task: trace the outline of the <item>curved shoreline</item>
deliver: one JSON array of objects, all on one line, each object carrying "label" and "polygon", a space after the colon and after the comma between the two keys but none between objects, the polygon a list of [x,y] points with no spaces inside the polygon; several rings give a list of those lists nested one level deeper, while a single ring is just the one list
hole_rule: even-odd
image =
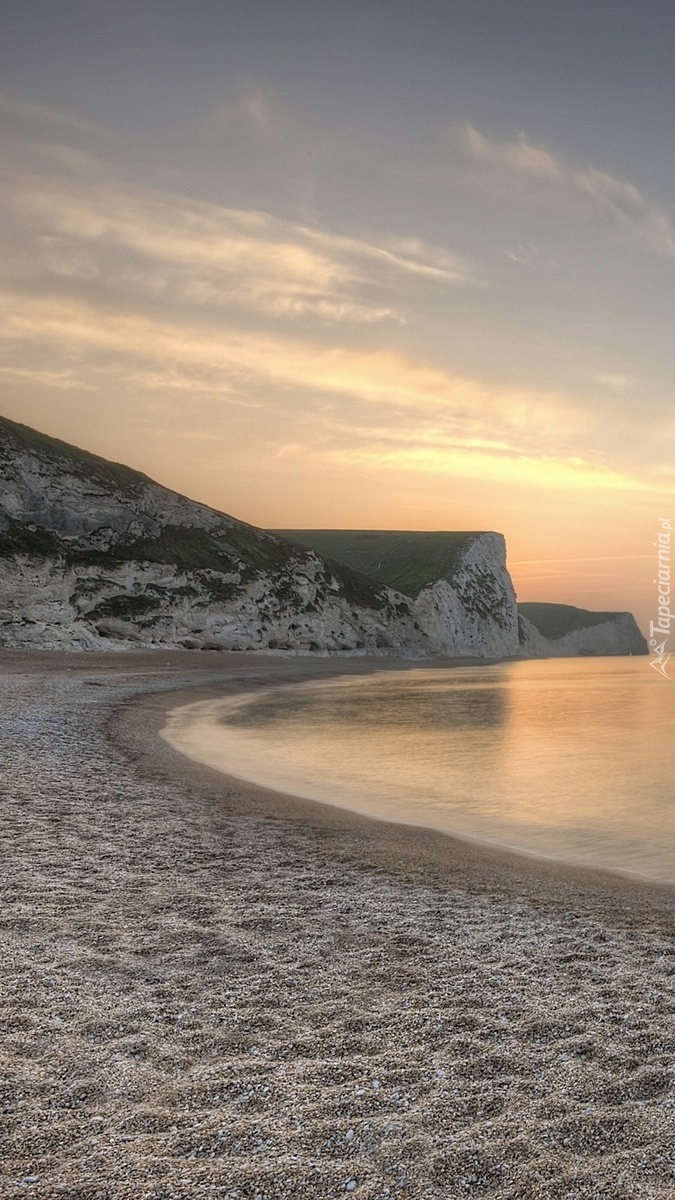
[{"label": "curved shoreline", "polygon": [[487,1195],[493,1200],[590,1200],[598,1195],[672,1198],[675,929],[671,889],[536,861],[413,827],[394,825],[242,784],[185,758],[157,736],[169,707],[230,689],[343,671],[345,662],[311,663],[199,654],[51,655],[0,652],[3,871],[0,875],[3,1040],[0,1044],[3,1124],[0,1194],[8,1199],[213,1200],[319,1200],[354,1193],[358,1200],[445,1200]]},{"label": "curved shoreline", "polygon": [[[340,760],[322,770],[314,757],[311,779],[303,773],[303,760],[293,756],[291,768],[280,766],[284,759],[284,742],[271,737],[272,751],[267,744],[267,733],[247,726],[243,742],[239,729],[230,727],[230,719],[260,701],[283,711],[285,687],[304,689],[304,696],[312,698],[306,681],[273,679],[260,692],[242,685],[237,691],[200,700],[188,699],[168,710],[166,724],[159,732],[161,739],[179,753],[245,787],[253,786],[286,797],[333,807],[383,823],[436,831],[459,842],[489,847],[495,851],[562,866],[596,871],[640,884],[671,888],[675,900],[675,878],[671,870],[657,874],[568,852],[551,843],[550,847],[529,847],[515,829],[487,827],[482,831],[457,828],[451,810],[442,809],[440,815],[424,805],[425,789],[399,798],[398,804],[387,806],[388,793],[374,792],[367,781],[361,789],[357,774],[345,788],[344,739],[340,739]],[[330,700],[332,692],[325,693],[325,683],[343,685],[356,682],[354,676],[337,671],[334,677],[310,680],[310,686],[321,683],[320,698]],[[435,668],[416,666],[427,681]],[[573,784],[567,784],[567,804],[574,799]],[[377,763],[378,744],[368,748]],[[466,667],[461,682],[470,685]],[[311,709],[304,726],[312,728]],[[452,787],[452,763],[446,778]],[[251,732],[255,739],[253,746],[246,745]],[[480,670],[472,678],[480,686]],[[493,776],[489,788],[494,788],[498,781]],[[328,775],[330,787],[326,789],[324,775]],[[384,674],[373,667],[374,677]],[[455,671],[458,666],[439,669]],[[348,696],[360,695],[350,689]],[[660,865],[672,867],[670,860]]]},{"label": "curved shoreline", "polygon": [[[298,682],[385,670],[419,669],[419,661],[381,660],[273,660],[267,659],[259,678],[225,677],[222,682],[203,686],[196,679],[190,686],[161,696],[141,694],[120,707],[111,719],[110,727],[116,742],[131,752],[140,767],[155,776],[181,780],[217,805],[223,802],[230,813],[288,822],[289,836],[299,820],[320,840],[322,829],[341,841],[340,855],[369,869],[384,871],[407,882],[433,881],[434,885],[460,886],[473,893],[526,898],[538,906],[593,915],[604,921],[627,920],[631,924],[656,921],[669,929],[675,921],[675,885],[602,868],[542,857],[527,851],[422,826],[396,822],[268,788],[207,765],[182,753],[160,736],[169,713],[182,705],[273,687],[291,686]],[[481,663],[449,660],[432,664],[440,669]],[[256,677],[258,660],[248,668]]]}]

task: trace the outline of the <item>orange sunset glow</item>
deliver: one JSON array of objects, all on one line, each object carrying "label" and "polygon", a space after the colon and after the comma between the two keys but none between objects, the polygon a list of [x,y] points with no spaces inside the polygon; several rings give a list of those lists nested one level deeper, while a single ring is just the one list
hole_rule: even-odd
[{"label": "orange sunset glow", "polygon": [[[326,71],[322,89],[289,49],[286,58],[255,54],[235,17],[231,28],[241,33],[236,69],[215,74],[202,29],[188,34],[167,11],[165,37],[179,39],[185,71],[202,55],[193,91],[171,95],[153,59],[149,25],[138,20],[134,56],[145,48],[148,84],[165,103],[144,104],[137,79],[126,94],[109,78],[109,104],[71,47],[70,87],[48,72],[5,76],[1,186],[5,264],[0,285],[2,411],[6,416],[140,469],[174,489],[255,524],[273,528],[494,529],[504,532],[519,598],[634,611],[645,627],[654,607],[652,552],[659,519],[672,517],[674,441],[670,332],[663,302],[675,258],[675,231],[661,180],[613,139],[588,107],[546,127],[533,84],[512,78],[498,108],[478,102],[463,70],[453,72],[421,31],[398,89],[386,75],[387,56],[403,37],[398,24],[357,27],[336,16],[307,35]],[[122,39],[129,16],[98,13],[85,21],[77,36]],[[339,66],[357,43],[352,94],[340,83]],[[95,52],[103,79],[110,69],[104,38]]]}]

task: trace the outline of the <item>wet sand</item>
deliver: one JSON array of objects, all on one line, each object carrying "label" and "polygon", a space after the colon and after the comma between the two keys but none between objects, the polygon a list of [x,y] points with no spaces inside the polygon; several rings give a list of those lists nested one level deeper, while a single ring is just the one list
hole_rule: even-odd
[{"label": "wet sand", "polygon": [[[169,708],[227,690],[370,668],[364,660],[315,660],[197,653],[82,655],[0,652],[2,723],[1,1075],[0,1196],[166,1198],[386,1197],[611,1198],[675,1196],[675,927],[673,890],[548,863],[278,795],[223,776],[177,754],[157,736]],[[377,659],[376,669],[401,669],[402,663]]]}]

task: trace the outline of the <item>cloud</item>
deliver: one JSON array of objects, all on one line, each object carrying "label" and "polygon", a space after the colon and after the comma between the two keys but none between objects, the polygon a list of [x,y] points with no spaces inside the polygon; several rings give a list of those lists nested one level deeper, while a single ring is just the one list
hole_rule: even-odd
[{"label": "cloud", "polygon": [[[123,396],[130,412],[169,410],[186,421],[202,407],[240,428],[242,444],[270,454],[282,444],[288,454],[312,451],[326,468],[339,463],[392,478],[395,469],[439,480],[440,489],[453,477],[517,482],[610,492],[624,487],[635,497],[640,485],[593,458],[593,445],[602,439],[603,402],[587,375],[591,397],[573,399],[548,388],[519,387],[453,370],[447,346],[415,354],[415,313],[445,300],[448,289],[480,283],[466,262],[418,237],[375,236],[208,202],[114,179],[108,166],[55,154],[50,146],[5,164],[0,172],[0,204],[9,220],[0,308],[4,377],[28,387],[61,392],[98,388],[97,407],[113,409]],[[521,152],[518,176],[560,186],[551,157]],[[516,247],[521,258],[536,257],[535,246]]]},{"label": "cloud", "polygon": [[267,137],[280,135],[283,131],[285,124],[279,104],[268,90],[260,87],[247,87],[242,89],[236,99],[225,100],[212,109],[207,120],[206,132],[220,133],[231,127],[243,124],[254,129],[257,134]]},{"label": "cloud", "polygon": [[468,123],[458,127],[460,141],[467,153],[475,159],[517,174],[523,174],[551,182],[559,181],[564,178],[565,168],[545,146],[538,146],[527,142],[522,133],[513,141],[501,141],[489,139]]},{"label": "cloud", "polygon": [[647,484],[617,471],[605,470],[573,460],[557,459],[553,456],[521,455],[496,455],[460,443],[457,447],[412,446],[396,451],[384,451],[379,448],[356,450],[350,448],[336,451],[326,457],[333,461],[374,470],[407,471],[424,476],[437,475],[460,479],[468,478],[494,485],[506,483],[539,490],[593,492],[597,491],[614,492],[648,491]]},{"label": "cloud", "polygon": [[675,228],[668,213],[648,199],[634,183],[615,177],[593,166],[583,167],[568,163],[544,145],[529,142],[522,132],[513,140],[490,139],[468,123],[457,127],[458,139],[465,153],[475,161],[482,163],[508,178],[532,181],[570,199],[581,200],[592,210],[610,219],[613,225],[640,241],[656,253],[669,258],[675,256]]},{"label": "cloud", "polygon": [[470,280],[469,270],[443,249],[427,246],[419,239],[373,241],[281,219],[267,213],[236,209],[112,181],[101,182],[101,172],[94,178],[6,169],[0,177],[0,201],[18,225],[42,240],[42,261],[34,254],[27,261],[51,274],[90,276],[133,285],[197,305],[242,306],[273,318],[315,317],[319,322],[366,324],[406,320],[398,307],[404,280],[414,278],[429,286],[453,286]]},{"label": "cloud", "polygon": [[10,116],[51,129],[57,128],[72,133],[81,133],[94,135],[98,138],[103,137],[109,138],[113,136],[112,131],[107,128],[83,119],[73,114],[31,102],[22,101],[12,97],[0,95],[0,111]]},{"label": "cloud", "polygon": [[275,123],[276,107],[269,96],[261,89],[255,89],[244,93],[241,99],[241,107],[251,123],[261,132],[268,133]]},{"label": "cloud", "polygon": [[[571,448],[588,429],[588,416],[554,395],[506,387],[492,387],[394,350],[328,345],[246,330],[237,331],[147,317],[133,312],[101,312],[75,299],[0,293],[0,331],[14,347],[24,344],[24,359],[39,358],[43,363],[55,354],[77,355],[82,364],[81,377],[90,383],[97,381],[99,369],[125,371],[130,385],[175,388],[265,398],[269,412],[293,399],[293,405],[310,413],[328,441],[358,443],[362,437],[384,457],[410,463],[423,450],[431,464],[463,452],[480,453],[493,458],[540,456],[542,444],[554,448],[570,462]],[[342,425],[334,418],[335,405],[341,414]],[[369,413],[378,413],[375,423]]]},{"label": "cloud", "polygon": [[357,259],[369,260],[389,267],[393,270],[448,284],[476,282],[469,266],[458,257],[449,254],[447,250],[426,244],[420,238],[392,239],[377,245],[366,241],[298,226],[306,237],[317,240],[324,246],[339,254],[353,255]]},{"label": "cloud", "polygon": [[72,369],[56,370],[11,366],[0,366],[0,375],[16,382],[33,384],[65,391],[93,391],[97,390],[95,385],[85,382],[80,373]]},{"label": "cloud", "polygon": [[[552,392],[534,391],[464,377],[438,364],[392,349],[328,344],[259,329],[236,329],[93,305],[61,295],[33,295],[16,291],[0,292],[0,334],[12,355],[5,370],[39,386],[98,388],[101,396],[123,395],[152,410],[152,397],[167,410],[180,394],[179,411],[208,399],[213,411],[240,409],[258,429],[258,458],[274,456],[281,446],[299,470],[302,455],[316,464],[395,479],[396,473],[447,482],[454,479],[582,495],[601,494],[651,500],[655,490],[651,468],[605,463],[593,453],[594,421],[581,406]],[[661,498],[674,495],[672,477],[658,480]]]},{"label": "cloud", "polygon": [[634,377],[618,372],[600,372],[595,377],[595,381],[602,386],[615,391],[621,391],[626,389],[635,387],[639,381]]},{"label": "cloud", "polygon": [[529,265],[535,261],[539,255],[539,250],[534,244],[528,243],[522,243],[511,249],[505,249],[501,252],[503,256],[515,263],[522,265]]},{"label": "cloud", "polygon": [[653,562],[653,555],[647,554],[622,555],[594,555],[586,557],[566,557],[511,560],[511,566],[531,566],[546,565],[591,563],[647,560]]},{"label": "cloud", "polygon": [[520,243],[512,247],[504,248],[499,251],[500,256],[517,265],[528,268],[558,268],[558,260],[548,257],[544,257],[541,250],[532,243]]},{"label": "cloud", "polygon": [[[608,496],[651,496],[651,485],[634,472],[605,465],[590,454],[571,453],[565,442],[564,418],[556,434],[551,427],[546,443],[529,431],[518,408],[509,406],[509,394],[483,392],[481,404],[477,403],[481,388],[476,384],[477,402],[473,410],[438,412],[399,414],[385,425],[356,421],[334,425],[329,419],[324,421],[321,433],[309,446],[284,447],[285,456],[303,451],[325,462],[328,468],[350,468],[373,478],[380,473],[394,478],[403,474],[420,479],[452,482],[470,480],[491,487],[506,485],[543,492],[561,492],[580,496],[602,493]],[[448,389],[454,384],[449,377]]]}]

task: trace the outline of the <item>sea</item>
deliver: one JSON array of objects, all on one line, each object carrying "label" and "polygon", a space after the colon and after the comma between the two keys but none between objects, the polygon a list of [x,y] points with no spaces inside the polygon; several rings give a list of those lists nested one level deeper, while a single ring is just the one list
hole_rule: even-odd
[{"label": "sea", "polygon": [[651,669],[649,656],[534,660],[471,667],[405,669],[295,683],[189,705],[173,711],[163,733],[174,746],[209,766],[278,791],[338,806],[380,819],[416,825],[558,861],[591,866],[656,881],[675,883],[675,682]]}]

